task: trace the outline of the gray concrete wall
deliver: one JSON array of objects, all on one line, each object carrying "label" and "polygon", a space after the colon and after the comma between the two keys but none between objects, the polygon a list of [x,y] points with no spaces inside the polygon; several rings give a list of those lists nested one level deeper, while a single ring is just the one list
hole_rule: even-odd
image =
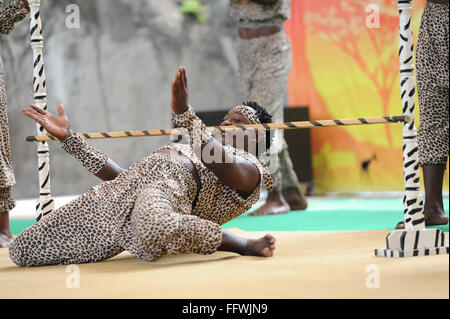
[{"label": "gray concrete wall", "polygon": [[[110,131],[171,127],[170,112],[170,94],[171,82],[178,66],[183,65],[187,66],[191,105],[197,110],[210,110],[227,108],[240,102],[234,49],[235,28],[227,13],[228,0],[208,1],[209,18],[205,24],[198,23],[195,18],[180,14],[176,0],[42,0],[41,14],[43,19],[45,48],[44,57],[46,65],[49,112],[56,112],[57,103],[64,104],[74,130],[81,132]],[[19,111],[33,101],[32,88],[32,53],[29,43],[29,18],[18,25],[11,35],[0,37],[0,53],[4,61],[7,74],[8,109],[14,166],[17,182],[13,192],[17,199],[37,197],[38,191],[37,158],[35,145],[24,142],[24,136],[36,134],[35,124]],[[54,196],[82,193],[99,181],[83,169],[74,159],[64,153],[57,143],[51,143],[51,185]],[[95,141],[89,142],[102,150],[123,167],[128,167],[162,145],[169,142],[169,138],[138,138],[121,140]],[[80,9],[80,29],[66,28],[66,7],[70,4],[77,4]]]}]

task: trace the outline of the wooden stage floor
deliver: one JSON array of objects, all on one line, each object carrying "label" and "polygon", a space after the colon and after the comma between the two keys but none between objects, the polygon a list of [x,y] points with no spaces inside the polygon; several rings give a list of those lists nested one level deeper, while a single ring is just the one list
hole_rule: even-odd
[{"label": "wooden stage floor", "polygon": [[[389,231],[383,230],[368,231],[354,231],[270,232],[277,237],[277,249],[273,258],[242,257],[235,254],[219,252],[208,256],[190,255],[168,256],[155,263],[142,262],[126,252],[102,263],[73,266],[54,266],[34,268],[19,268],[9,258],[8,249],[0,249],[0,298],[162,298],[166,299],[267,298],[282,299],[304,298],[449,298],[449,255],[397,259],[375,258],[374,248],[385,248],[385,237]],[[250,238],[263,236],[267,232],[245,232],[238,229],[231,229],[234,233]],[[379,287],[368,288],[367,284],[377,285],[377,272]],[[76,284],[77,271],[79,288],[68,288]],[[448,232],[446,238],[448,246]]]}]

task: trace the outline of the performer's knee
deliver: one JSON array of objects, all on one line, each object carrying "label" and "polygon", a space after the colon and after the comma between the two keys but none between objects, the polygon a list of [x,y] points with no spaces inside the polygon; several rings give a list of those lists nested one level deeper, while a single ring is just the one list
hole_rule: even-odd
[{"label": "performer's knee", "polygon": [[33,266],[32,264],[31,257],[31,253],[29,245],[26,244],[27,242],[23,235],[23,233],[16,238],[12,244],[9,249],[10,258],[14,263],[20,267],[28,267]]}]

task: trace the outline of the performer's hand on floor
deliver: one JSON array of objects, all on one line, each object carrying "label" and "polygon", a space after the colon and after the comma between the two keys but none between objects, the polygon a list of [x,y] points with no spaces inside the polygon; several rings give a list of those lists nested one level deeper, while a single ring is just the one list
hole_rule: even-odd
[{"label": "performer's hand on floor", "polygon": [[42,109],[35,105],[30,104],[30,107],[34,110],[27,109],[23,109],[22,111],[24,115],[34,120],[42,126],[49,133],[53,136],[62,141],[68,138],[71,134],[70,127],[70,123],[68,118],[65,114],[63,104],[58,105],[58,116],[52,114]]},{"label": "performer's hand on floor", "polygon": [[183,66],[179,67],[179,68],[174,81],[172,84],[172,99],[171,103],[172,109],[175,114],[181,114],[185,112],[188,108],[188,90],[187,85],[186,72],[185,68]]}]

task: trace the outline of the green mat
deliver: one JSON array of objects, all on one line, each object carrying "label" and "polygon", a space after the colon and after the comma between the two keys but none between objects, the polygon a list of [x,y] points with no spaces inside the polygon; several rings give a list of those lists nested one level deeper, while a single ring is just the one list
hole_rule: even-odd
[{"label": "green mat", "polygon": [[[401,199],[310,199],[308,209],[304,211],[293,211],[283,215],[263,216],[248,216],[248,213],[258,208],[257,207],[244,214],[224,225],[224,228],[239,228],[246,231],[336,231],[363,230],[392,230],[399,221],[403,220],[403,203]],[[444,199],[444,205],[447,217],[449,213],[449,198]],[[442,226],[434,226],[446,232],[449,232],[449,224]]]},{"label": "green mat", "polygon": [[[315,199],[311,198],[307,211],[293,211],[286,214],[269,216],[256,216],[252,217],[247,215],[251,210],[244,214],[224,225],[224,228],[239,228],[246,231],[335,231],[362,230],[393,230],[398,221],[403,220],[403,204],[401,199]],[[31,226],[35,220],[11,220],[11,230],[14,235],[20,234],[24,228]],[[445,198],[444,206],[448,217],[449,212],[449,199]],[[445,232],[449,232],[449,224],[442,226],[436,226]]]}]

